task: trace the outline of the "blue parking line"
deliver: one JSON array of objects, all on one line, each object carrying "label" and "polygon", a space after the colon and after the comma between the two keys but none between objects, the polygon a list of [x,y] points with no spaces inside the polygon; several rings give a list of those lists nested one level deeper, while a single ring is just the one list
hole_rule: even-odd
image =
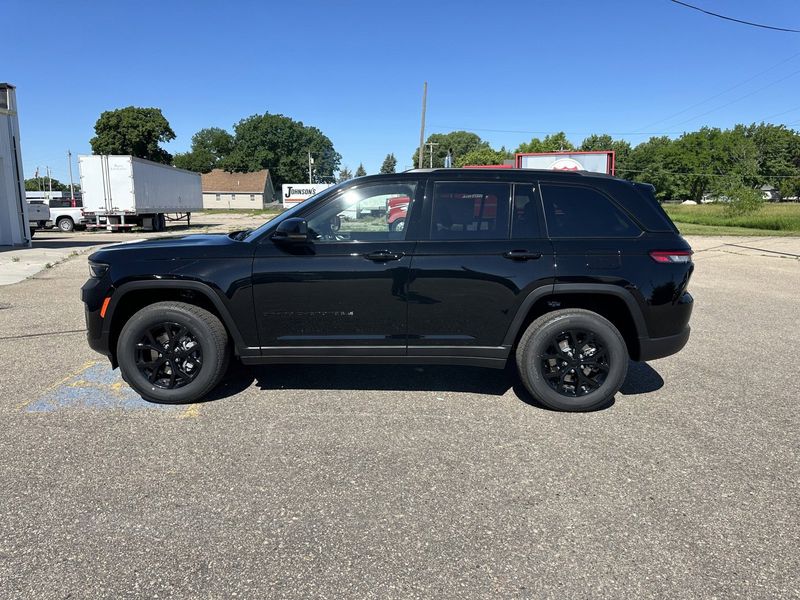
[{"label": "blue parking line", "polygon": [[25,407],[26,412],[51,412],[63,409],[76,408],[141,410],[139,409],[176,410],[174,406],[156,404],[145,401],[122,380],[118,371],[113,371],[108,364],[97,364],[62,382],[34,402]]}]

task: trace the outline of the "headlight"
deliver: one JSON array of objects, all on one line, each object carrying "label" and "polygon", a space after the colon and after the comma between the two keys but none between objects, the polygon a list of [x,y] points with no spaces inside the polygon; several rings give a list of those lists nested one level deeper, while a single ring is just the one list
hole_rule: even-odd
[{"label": "headlight", "polygon": [[109,265],[101,263],[89,262],[90,277],[99,279],[103,277],[107,273],[109,269]]}]

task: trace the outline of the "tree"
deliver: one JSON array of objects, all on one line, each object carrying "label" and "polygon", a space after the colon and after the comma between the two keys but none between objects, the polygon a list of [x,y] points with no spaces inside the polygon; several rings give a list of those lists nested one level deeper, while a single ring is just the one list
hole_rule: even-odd
[{"label": "tree", "polygon": [[[437,145],[433,146],[433,168],[444,168],[444,161],[448,151],[452,152],[453,159],[454,163],[458,163],[460,157],[471,151],[484,147],[488,148],[489,144],[481,139],[478,135],[465,131],[456,131],[446,134],[431,134],[428,138],[424,150],[423,159],[423,167],[428,167],[431,165],[430,158],[430,146],[426,145],[429,141]],[[417,149],[412,157],[412,163],[416,169],[418,162],[419,149]]]},{"label": "tree", "polygon": [[674,175],[670,173],[667,165],[671,152],[672,140],[666,136],[653,137],[632,149],[624,167],[617,170],[618,176],[636,181],[644,182],[653,184],[656,189],[656,196],[659,200],[672,199],[674,192]]},{"label": "tree", "polygon": [[201,173],[207,173],[218,167],[233,150],[234,144],[234,137],[227,131],[220,128],[213,127],[202,129],[192,136],[191,148],[189,152],[176,154],[173,161],[174,166]]},{"label": "tree", "polygon": [[397,160],[393,153],[389,153],[385,158],[380,169],[380,174],[390,174],[396,172]]},{"label": "tree", "polygon": [[[52,191],[66,192],[69,191],[69,184],[65,184],[54,178],[41,177],[37,178],[33,177],[25,180],[25,191],[49,191],[52,187]],[[75,185],[76,192],[80,186]]]},{"label": "tree", "polygon": [[346,165],[340,168],[339,173],[337,180],[340,183],[349,180],[353,178],[353,174]]},{"label": "tree", "polygon": [[365,169],[364,168],[362,163],[360,163],[355,173],[355,177],[362,177],[367,175],[367,173]]},{"label": "tree", "polygon": [[800,134],[783,126],[762,123],[758,124],[754,123],[748,126],[738,125],[734,130],[741,130],[755,145],[757,154],[758,172],[761,176],[756,182],[750,182],[757,186],[766,183],[778,188],[783,196],[796,196],[800,191]]},{"label": "tree", "polygon": [[175,134],[159,108],[142,108],[130,106],[129,107],[103,112],[95,124],[96,136],[89,140],[94,154],[111,154],[132,155],[137,157],[167,164],[171,163],[172,157],[167,151],[160,147],[160,143],[169,142],[175,138]]},{"label": "tree", "polygon": [[312,179],[316,182],[333,179],[342,157],[336,152],[330,139],[315,127],[307,126],[286,116],[266,113],[245,118],[235,125],[235,133],[232,150],[228,156],[220,161],[219,166],[230,171],[247,172],[269,169],[276,187],[286,183],[307,181],[309,165],[308,157],[310,153],[314,161]]},{"label": "tree", "polygon": [[495,150],[487,145],[470,151],[456,158],[455,163],[455,167],[462,167],[470,165],[501,165],[506,159],[511,157],[511,154],[503,148],[500,150]]},{"label": "tree", "polygon": [[568,139],[563,131],[547,136],[542,140],[535,137],[529,142],[521,144],[516,150],[517,153],[532,153],[566,151],[575,150],[574,146]]}]

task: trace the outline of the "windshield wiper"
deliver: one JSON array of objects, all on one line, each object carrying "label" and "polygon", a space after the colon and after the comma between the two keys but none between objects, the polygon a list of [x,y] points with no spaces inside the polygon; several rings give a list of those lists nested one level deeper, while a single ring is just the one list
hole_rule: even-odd
[{"label": "windshield wiper", "polygon": [[246,229],[241,231],[233,232],[229,234],[232,239],[236,241],[241,241],[249,235],[254,229]]}]

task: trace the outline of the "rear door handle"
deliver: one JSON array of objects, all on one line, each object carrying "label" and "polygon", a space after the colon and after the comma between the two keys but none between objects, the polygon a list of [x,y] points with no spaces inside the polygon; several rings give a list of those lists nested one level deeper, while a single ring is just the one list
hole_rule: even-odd
[{"label": "rear door handle", "polygon": [[386,250],[380,250],[371,253],[365,254],[363,258],[377,262],[386,262],[390,261],[399,260],[406,255],[402,252],[393,252]]},{"label": "rear door handle", "polygon": [[533,260],[541,258],[542,254],[541,252],[530,252],[526,250],[513,250],[504,253],[502,257],[512,260],[518,260],[522,261]]}]

